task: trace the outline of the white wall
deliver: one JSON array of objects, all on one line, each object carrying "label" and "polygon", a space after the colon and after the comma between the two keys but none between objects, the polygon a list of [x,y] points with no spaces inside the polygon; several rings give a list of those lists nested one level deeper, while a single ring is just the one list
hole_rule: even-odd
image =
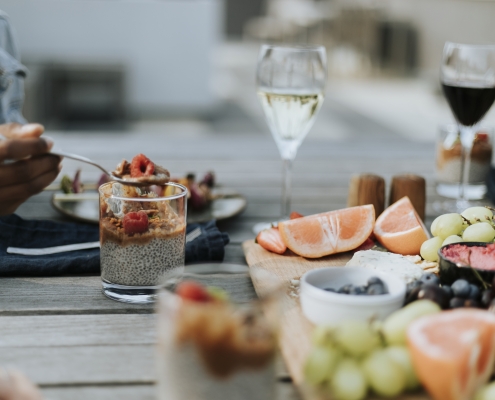
[{"label": "white wall", "polygon": [[211,88],[212,70],[212,51],[221,40],[223,5],[222,0],[0,0],[0,8],[9,14],[17,32],[22,54],[25,59],[40,61],[51,61],[88,64],[120,63],[124,65],[128,74],[127,97],[131,112],[154,113],[161,111],[204,111],[216,106],[216,99]]}]

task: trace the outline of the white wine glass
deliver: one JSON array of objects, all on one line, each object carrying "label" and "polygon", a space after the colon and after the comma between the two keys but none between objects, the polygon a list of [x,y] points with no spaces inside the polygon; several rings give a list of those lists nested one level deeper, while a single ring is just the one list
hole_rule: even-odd
[{"label": "white wine glass", "polygon": [[[467,208],[478,204],[469,200],[471,158],[471,154],[478,124],[491,107],[495,100],[495,45],[471,45],[447,42],[444,47],[441,68],[441,82],[443,91],[458,125],[462,147],[460,181],[457,201],[444,201],[439,208],[443,211],[456,212],[461,212]],[[448,136],[446,142],[452,146],[454,141]],[[453,139],[457,138],[454,134]]]},{"label": "white wine glass", "polygon": [[[327,68],[326,53],[324,46],[300,46],[294,47],[274,45],[262,45],[259,55],[256,74],[257,91],[269,128],[279,150],[283,163],[283,174],[281,208],[281,220],[288,219],[291,211],[292,164],[296,156],[298,149],[314,123],[323,102]],[[260,223],[253,228],[255,232],[264,228],[267,224]]]}]

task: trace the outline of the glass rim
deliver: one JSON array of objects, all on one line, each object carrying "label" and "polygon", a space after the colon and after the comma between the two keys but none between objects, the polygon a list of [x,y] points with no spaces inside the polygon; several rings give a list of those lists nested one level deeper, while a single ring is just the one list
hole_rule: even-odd
[{"label": "glass rim", "polygon": [[305,52],[326,50],[325,46],[321,45],[317,45],[293,44],[272,44],[266,43],[261,45],[260,50],[267,49],[276,49],[296,51]]},{"label": "glass rim", "polygon": [[480,49],[487,48],[494,48],[495,50],[495,44],[478,44],[462,43],[449,41],[445,41],[444,48],[447,48],[448,46],[457,47],[464,47],[469,48],[467,47],[476,48],[482,48]]},{"label": "glass rim", "polygon": [[[169,182],[163,185],[148,185],[151,186],[173,186],[178,188],[182,190],[182,193],[172,195],[168,196],[160,196],[151,198],[145,197],[122,197],[113,195],[113,194],[108,197],[119,200],[132,201],[145,202],[168,201],[178,199],[187,196],[188,190],[185,186],[175,182]],[[101,185],[98,189],[99,194],[101,195],[101,189],[111,184],[117,183],[122,184],[121,182],[111,181]]]}]

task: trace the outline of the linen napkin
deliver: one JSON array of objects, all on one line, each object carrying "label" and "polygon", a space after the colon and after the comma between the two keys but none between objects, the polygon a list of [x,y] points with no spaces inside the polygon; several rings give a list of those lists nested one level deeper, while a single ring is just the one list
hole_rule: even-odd
[{"label": "linen napkin", "polygon": [[[0,217],[0,276],[54,276],[68,274],[100,273],[100,252],[99,248],[38,256],[28,256],[6,253],[7,247],[39,248],[86,242],[99,241],[99,227],[92,225],[69,223],[63,223],[41,220],[24,220],[16,214]],[[222,261],[224,257],[224,248],[229,242],[229,234],[220,232],[216,226],[217,221],[213,220],[203,224],[187,224],[187,234],[199,226],[202,234],[194,240],[186,244],[186,263],[214,261]]]}]

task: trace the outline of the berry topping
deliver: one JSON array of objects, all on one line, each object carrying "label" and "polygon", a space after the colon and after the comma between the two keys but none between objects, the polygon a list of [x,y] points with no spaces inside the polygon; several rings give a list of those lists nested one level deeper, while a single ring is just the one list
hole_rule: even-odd
[{"label": "berry topping", "polygon": [[137,212],[130,212],[125,215],[123,219],[123,223],[124,231],[127,234],[145,233],[148,229],[148,218],[147,213],[141,210]]},{"label": "berry topping", "polygon": [[197,302],[209,302],[213,300],[212,296],[205,287],[198,283],[191,281],[186,281],[179,284],[176,289],[176,294],[184,300],[189,300]]},{"label": "berry topping", "polygon": [[291,220],[304,217],[305,216],[295,211],[292,211],[290,214],[290,220]]},{"label": "berry topping", "polygon": [[132,160],[130,166],[130,173],[131,177],[135,177],[148,176],[153,175],[155,169],[155,165],[152,161],[142,154],[137,154]]}]

